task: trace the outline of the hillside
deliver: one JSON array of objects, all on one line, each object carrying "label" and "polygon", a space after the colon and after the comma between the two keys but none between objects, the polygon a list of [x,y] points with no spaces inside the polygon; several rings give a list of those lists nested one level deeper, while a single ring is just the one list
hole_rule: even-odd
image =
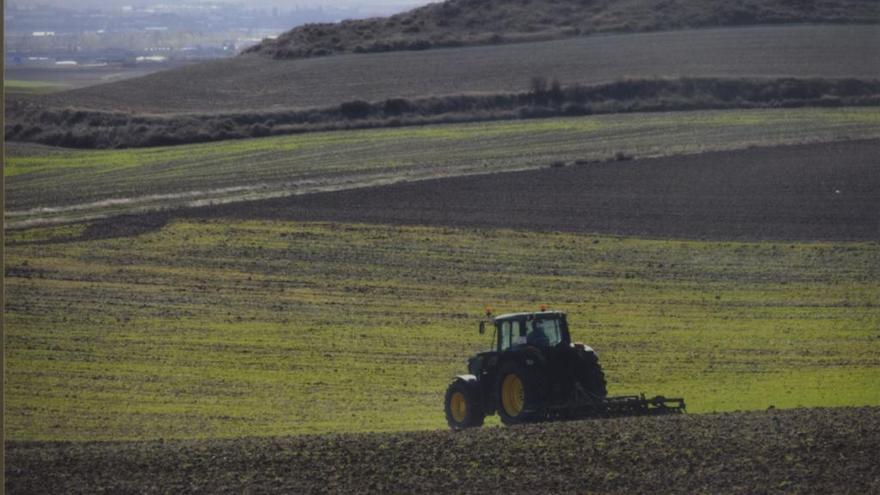
[{"label": "hillside", "polygon": [[[874,86],[880,77],[880,53],[875,48],[880,30],[880,3],[863,1],[747,3],[735,10],[718,1],[698,3],[675,0],[638,2],[472,2],[452,0],[372,23],[436,24],[452,30],[461,23],[498,41],[515,40],[522,43],[472,47],[470,41],[442,44],[456,47],[431,51],[357,54],[348,52],[393,50],[395,33],[360,28],[357,22],[299,28],[242,56],[157,73],[144,77],[46,95],[7,95],[5,137],[9,140],[79,148],[119,148],[194,143],[328,130],[621,112],[807,106],[876,106],[877,96],[875,89],[852,91],[855,78]],[[314,30],[347,30],[382,41],[383,49],[347,49],[340,37],[331,57],[294,57],[284,41]],[[635,98],[627,88],[597,88],[591,97],[577,88],[643,80],[657,89],[664,79],[702,78],[710,90],[691,90],[688,82],[674,90],[643,91]],[[552,81],[572,90],[573,98],[555,98],[550,106],[529,94],[539,79],[550,89]],[[704,29],[560,38],[561,34],[685,28],[703,25]],[[722,89],[714,79],[750,80],[741,92]],[[568,26],[560,31],[533,27],[529,20],[536,16],[546,25]],[[816,21],[822,24],[775,26],[751,24]],[[817,86],[806,80],[790,85],[789,79],[828,79]],[[506,38],[497,32],[527,33]],[[438,16],[448,16],[448,20],[421,21]]]},{"label": "hillside", "polygon": [[335,24],[313,24],[295,28],[272,40],[267,40],[245,51],[283,59],[309,57],[343,53],[358,53],[409,50],[423,50],[431,48],[555,39],[607,32],[637,32],[725,26],[794,23],[875,23],[880,21],[880,3],[870,0],[839,0],[832,2],[775,0],[752,0],[733,2],[717,0],[446,0],[386,18],[346,21]]},{"label": "hillside", "polygon": [[[254,55],[162,72],[141,78],[38,97],[7,99],[6,139],[65,146],[106,148],[187,143],[337,129],[636,111],[876,104],[876,80],[880,80],[880,52],[873,50],[873,40],[880,39],[880,26],[844,26],[813,25],[715,29],[602,36],[498,46],[467,47],[423,52],[397,52],[278,61]],[[534,80],[559,81],[566,94],[536,94]],[[657,79],[703,78],[683,85],[664,82]],[[635,79],[647,81],[633,87]]]},{"label": "hillside", "polygon": [[218,112],[317,108],[359,99],[364,101],[464,94],[517,92],[527,90],[533,77],[557,78],[564,84],[600,84],[627,78],[681,77],[808,77],[880,79],[880,53],[874,49],[880,36],[880,26],[825,26],[784,26],[686,31],[591,37],[514,45],[471,47],[423,52],[402,52],[315,58],[302,60],[272,60],[256,56],[245,56],[170,70],[135,79],[48,95],[35,100],[48,106],[145,113]]}]

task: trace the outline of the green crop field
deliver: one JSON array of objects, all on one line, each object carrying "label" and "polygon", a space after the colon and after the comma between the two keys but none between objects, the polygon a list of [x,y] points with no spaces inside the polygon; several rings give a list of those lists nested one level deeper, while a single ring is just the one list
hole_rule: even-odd
[{"label": "green crop field", "polygon": [[83,224],[15,231],[7,236],[6,281],[6,436],[13,440],[103,440],[261,436],[323,432],[443,429],[442,395],[451,375],[465,371],[465,357],[488,346],[491,336],[475,332],[485,304],[500,312],[536,309],[542,302],[569,313],[574,337],[596,348],[605,367],[611,394],[643,392],[686,397],[690,412],[817,406],[880,405],[880,243],[756,243],[649,240],[590,235],[349,224],[178,220],[136,237],[77,241]]},{"label": "green crop field", "polygon": [[4,91],[6,95],[23,94],[45,94],[69,89],[69,86],[64,84],[50,81],[5,79],[4,82]]},{"label": "green crop field", "polygon": [[9,226],[92,218],[107,214],[284,195],[436,177],[547,167],[554,162],[612,159],[618,152],[639,157],[678,155],[705,151],[808,142],[823,142],[880,137],[880,110],[867,108],[710,111],[612,115],[330,132],[159,148],[97,151],[73,150],[21,144],[11,146],[4,171],[7,185],[6,218]]}]

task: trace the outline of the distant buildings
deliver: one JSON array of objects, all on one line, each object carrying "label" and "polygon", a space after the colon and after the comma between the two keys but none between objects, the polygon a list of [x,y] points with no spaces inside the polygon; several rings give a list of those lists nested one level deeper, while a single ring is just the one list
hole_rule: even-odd
[{"label": "distant buildings", "polygon": [[[292,8],[271,7],[251,8],[245,3],[211,3],[199,0],[182,0],[178,2],[155,0],[154,4],[134,3],[129,6],[81,9],[38,3],[8,2],[5,8],[5,59],[8,64],[19,66],[63,67],[84,66],[107,62],[128,64],[194,60],[230,57],[265,38],[272,38],[298,25],[325,22],[391,13],[394,9],[391,3],[368,10],[355,7],[333,7],[315,2],[314,6],[298,5]],[[399,11],[412,6],[411,0],[400,0]]]}]

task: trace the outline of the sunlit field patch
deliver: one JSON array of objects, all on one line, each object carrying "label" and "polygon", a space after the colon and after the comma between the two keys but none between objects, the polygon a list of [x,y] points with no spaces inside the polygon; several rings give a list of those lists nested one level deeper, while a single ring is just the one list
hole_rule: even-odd
[{"label": "sunlit field patch", "polygon": [[880,246],[876,243],[757,243],[650,240],[580,234],[347,224],[212,220],[175,222],[136,237],[58,242],[83,232],[35,229],[8,233],[6,268],[6,434],[13,440],[201,438],[348,431],[443,429],[442,395],[450,376],[465,371],[465,357],[490,345],[491,336],[476,333],[477,321],[487,303],[498,312],[535,309],[543,303],[568,312],[574,337],[598,349],[613,394],[641,392],[685,397],[691,413],[777,407],[879,405],[880,307]]}]

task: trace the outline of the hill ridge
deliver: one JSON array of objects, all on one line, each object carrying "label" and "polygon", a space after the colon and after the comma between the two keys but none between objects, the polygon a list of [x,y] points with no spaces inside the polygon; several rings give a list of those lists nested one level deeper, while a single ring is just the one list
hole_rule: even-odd
[{"label": "hill ridge", "polygon": [[375,18],[299,26],[273,39],[268,39],[244,51],[281,59],[302,58],[347,53],[362,53],[427,49],[434,48],[558,39],[600,33],[657,31],[689,28],[799,23],[880,23],[880,3],[869,0],[838,0],[834,2],[794,2],[783,0],[727,2],[723,0],[480,0],[445,0],[385,18]]}]

